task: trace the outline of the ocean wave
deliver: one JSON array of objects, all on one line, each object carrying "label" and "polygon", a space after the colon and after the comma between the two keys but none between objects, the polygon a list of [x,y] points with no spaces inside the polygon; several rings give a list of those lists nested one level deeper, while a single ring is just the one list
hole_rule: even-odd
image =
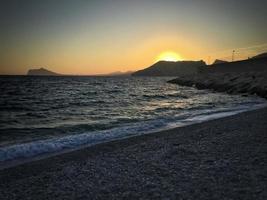
[{"label": "ocean wave", "polygon": [[166,99],[173,98],[188,99],[189,97],[185,95],[183,95],[179,93],[173,93],[171,94],[164,94],[160,95],[156,94],[146,94],[142,96],[145,98],[160,99]]},{"label": "ocean wave", "polygon": [[242,112],[259,108],[266,107],[266,104],[259,104],[254,106],[248,105],[244,105],[231,109],[211,110],[206,110],[192,114],[193,113],[182,116],[169,118],[160,119],[142,122],[128,124],[122,127],[113,128],[108,130],[97,131],[87,132],[79,134],[74,135],[70,135],[25,143],[21,144],[17,144],[0,148],[0,162],[34,157],[45,154],[49,154],[66,150],[74,150],[83,146],[91,146],[100,143],[111,141],[154,132],[162,130],[191,124],[198,123],[209,120],[228,116],[236,114]]},{"label": "ocean wave", "polygon": [[134,135],[138,135],[151,130],[155,130],[160,127],[164,126],[166,120],[155,120],[155,121],[148,123],[147,122],[143,123],[138,123],[118,128],[114,128],[109,130],[100,131],[96,131],[85,133],[73,135],[64,136],[59,138],[55,138],[37,141],[22,144],[18,144],[4,147],[0,148],[0,162],[11,160],[27,158],[40,155],[40,154],[44,154],[62,151],[68,149],[74,149],[81,146],[86,145],[88,146],[100,143],[132,136]]},{"label": "ocean wave", "polygon": [[146,94],[142,96],[145,98],[151,98],[153,99],[158,98],[165,99],[168,98],[164,95],[158,95],[154,94],[148,95],[150,94]]}]

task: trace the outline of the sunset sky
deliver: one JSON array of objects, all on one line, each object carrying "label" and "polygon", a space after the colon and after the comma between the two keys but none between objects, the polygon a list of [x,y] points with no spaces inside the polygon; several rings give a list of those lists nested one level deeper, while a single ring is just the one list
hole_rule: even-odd
[{"label": "sunset sky", "polygon": [[149,66],[154,63],[166,52],[176,53],[178,59],[189,60],[198,60],[203,59],[207,61],[217,58],[228,58],[233,49],[240,49],[240,56],[250,56],[267,48],[267,37],[266,12],[267,0],[157,0],[25,0],[2,0],[0,7],[0,74],[25,74],[29,68],[44,67],[59,73],[83,75],[106,73],[118,71],[138,70]]}]

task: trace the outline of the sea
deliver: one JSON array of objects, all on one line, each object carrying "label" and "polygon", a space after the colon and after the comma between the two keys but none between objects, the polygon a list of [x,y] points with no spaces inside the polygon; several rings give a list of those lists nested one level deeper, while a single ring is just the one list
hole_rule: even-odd
[{"label": "sea", "polygon": [[83,77],[79,76],[51,77],[7,76],[0,76],[0,162],[33,158],[38,156],[69,151],[106,142],[155,132],[202,122],[235,114],[246,111],[265,107],[267,102],[263,99],[255,96],[230,95],[206,90],[199,90],[193,87],[187,87],[166,83],[175,77]]}]

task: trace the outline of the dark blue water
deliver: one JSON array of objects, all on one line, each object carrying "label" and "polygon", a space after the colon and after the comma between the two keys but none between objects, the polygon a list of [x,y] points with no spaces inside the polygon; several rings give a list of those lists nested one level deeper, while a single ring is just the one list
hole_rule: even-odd
[{"label": "dark blue water", "polygon": [[31,156],[72,148],[76,148],[82,145],[92,144],[131,136],[183,125],[226,115],[258,107],[266,103],[263,99],[252,97],[231,96],[226,94],[218,93],[165,83],[172,77],[162,78],[110,77],[21,77],[0,77],[0,161]]}]

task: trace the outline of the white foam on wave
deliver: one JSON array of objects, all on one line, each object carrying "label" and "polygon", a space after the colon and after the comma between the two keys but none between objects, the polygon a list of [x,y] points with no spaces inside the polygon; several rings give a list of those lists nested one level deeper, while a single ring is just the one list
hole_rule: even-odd
[{"label": "white foam on wave", "polygon": [[42,154],[50,153],[54,152],[63,151],[67,149],[75,149],[80,146],[86,145],[89,146],[100,143],[132,136],[137,135],[143,134],[150,130],[155,130],[160,127],[163,127],[166,122],[163,120],[156,120],[151,122],[146,122],[136,123],[128,126],[110,129],[111,130],[97,131],[73,135],[63,136],[61,137],[48,139],[13,145],[0,148],[0,162],[17,159],[33,157]]},{"label": "white foam on wave", "polygon": [[20,160],[37,157],[41,155],[51,155],[56,152],[64,152],[78,149],[82,147],[86,147],[102,143],[131,137],[155,132],[168,129],[199,123],[210,120],[229,116],[237,114],[246,111],[262,108],[267,106],[264,102],[263,104],[249,105],[244,105],[236,108],[225,110],[218,111],[214,110],[206,110],[196,114],[188,116],[182,119],[180,118],[175,120],[175,118],[171,120],[169,119],[160,119],[152,121],[148,121],[131,124],[127,126],[122,127],[114,128],[110,130],[98,131],[73,135],[64,136],[62,137],[30,142],[21,144],[17,144],[0,148],[0,165],[8,161]]}]

